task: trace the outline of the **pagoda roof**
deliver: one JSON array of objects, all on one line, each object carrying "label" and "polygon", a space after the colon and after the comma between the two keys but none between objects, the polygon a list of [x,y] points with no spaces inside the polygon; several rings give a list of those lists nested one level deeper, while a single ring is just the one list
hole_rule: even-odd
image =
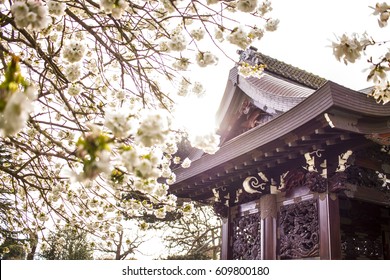
[{"label": "pagoda roof", "polygon": [[280,112],[286,112],[312,94],[315,90],[304,85],[296,83],[293,81],[279,78],[267,70],[264,72],[260,78],[252,77],[245,78],[239,75],[237,67],[234,67],[230,72],[229,76],[232,82],[233,81],[233,77],[239,89],[240,89],[247,95],[253,99],[256,106],[271,113]]},{"label": "pagoda roof", "polygon": [[[176,170],[176,183],[170,187],[170,192],[180,197],[185,197],[197,200],[204,200],[213,197],[212,189],[233,184],[239,184],[245,177],[254,175],[264,170],[268,171],[281,165],[293,162],[296,158],[301,158],[305,153],[317,150],[329,148],[335,151],[345,152],[347,148],[356,148],[373,144],[372,138],[390,135],[390,104],[383,105],[376,103],[373,98],[367,98],[366,94],[346,88],[328,80],[321,86],[288,110],[276,116],[271,120],[223,143],[219,150],[213,155],[206,154],[192,162],[191,167],[187,169],[180,168]],[[240,83],[233,83],[230,77],[226,89],[232,95],[236,94]],[[221,115],[226,115],[228,109],[220,109]],[[244,86],[243,91],[248,90]]]},{"label": "pagoda roof", "polygon": [[[242,133],[242,129],[243,123],[237,123],[244,118],[250,119],[250,114],[244,117],[242,113],[244,104],[251,104],[254,112],[252,116],[268,114],[267,121],[291,109],[311,95],[319,88],[327,82],[327,80],[318,76],[258,52],[252,47],[244,51],[239,51],[240,56],[240,60],[238,64],[245,63],[252,65],[264,65],[265,69],[260,77],[244,77],[239,74],[238,66],[235,66],[229,73],[228,79],[224,95],[221,100],[220,106],[216,116],[217,122],[220,128],[218,132],[221,136],[223,142]],[[261,120],[256,119],[254,123],[258,125],[265,122],[265,119]],[[253,123],[248,127],[250,128],[254,125]],[[197,153],[198,157],[202,153]]]}]

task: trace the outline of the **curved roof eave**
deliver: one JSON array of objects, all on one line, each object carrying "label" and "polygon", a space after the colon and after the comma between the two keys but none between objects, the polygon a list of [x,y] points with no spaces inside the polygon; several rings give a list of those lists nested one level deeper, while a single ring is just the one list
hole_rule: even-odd
[{"label": "curved roof eave", "polygon": [[[287,112],[279,116],[262,126],[257,127],[227,142],[213,155],[205,155],[192,163],[191,168],[185,169],[177,169],[175,172],[177,176],[175,184],[171,186],[172,189],[189,179],[200,175],[211,168],[225,164],[229,161],[248,153],[271,142],[276,141],[285,136],[295,129],[301,127],[313,120],[320,117],[323,122],[326,122],[325,113],[330,114],[331,118],[340,116],[347,119],[350,114],[357,116],[374,119],[381,120],[380,133],[386,132],[390,132],[390,104],[382,105],[375,102],[373,98],[368,98],[365,94],[346,88],[330,81],[329,81],[310,96]],[[339,128],[343,130],[348,129],[345,122],[333,123],[335,128]],[[355,125],[353,120],[350,127],[354,132],[363,134],[368,132],[369,130],[359,132],[359,128]],[[372,133],[376,133],[375,125],[370,128]]]}]

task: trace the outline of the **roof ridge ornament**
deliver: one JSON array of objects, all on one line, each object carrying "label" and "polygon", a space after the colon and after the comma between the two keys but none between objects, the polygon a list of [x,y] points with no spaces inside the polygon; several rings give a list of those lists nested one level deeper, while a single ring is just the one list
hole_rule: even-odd
[{"label": "roof ridge ornament", "polygon": [[258,54],[257,50],[259,50],[256,48],[251,46],[245,50],[239,50],[236,52],[240,55],[239,62],[245,62],[251,65],[257,65],[261,63],[260,58],[257,54]]},{"label": "roof ridge ornament", "polygon": [[237,63],[238,67],[238,74],[244,77],[245,78],[253,77],[257,78],[261,78],[263,74],[263,72],[266,67],[266,65],[262,62],[261,57],[257,51],[257,48],[251,47],[247,48],[249,49],[243,50],[238,50],[237,52],[240,56],[239,62]]}]

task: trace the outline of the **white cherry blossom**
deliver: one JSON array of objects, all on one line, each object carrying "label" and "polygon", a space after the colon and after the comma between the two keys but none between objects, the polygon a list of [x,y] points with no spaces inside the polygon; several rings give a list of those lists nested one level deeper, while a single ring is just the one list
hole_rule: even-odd
[{"label": "white cherry blossom", "polygon": [[214,65],[218,63],[218,58],[210,52],[199,52],[196,57],[197,64],[201,67],[205,67],[209,65]]},{"label": "white cherry blossom", "polygon": [[237,9],[243,12],[250,13],[248,12],[252,12],[256,9],[258,0],[238,0],[237,3]]},{"label": "white cherry blossom", "polygon": [[11,95],[7,102],[3,112],[0,112],[0,134],[4,136],[9,136],[14,135],[20,131],[21,129],[25,127],[30,113],[33,109],[33,102],[36,98],[36,89],[31,86],[24,91],[19,90],[11,94]]},{"label": "white cherry blossom", "polygon": [[47,1],[48,10],[49,14],[55,17],[61,17],[64,15],[66,7],[66,3],[63,3],[63,2],[48,0],[50,1]]},{"label": "white cherry blossom", "polygon": [[127,9],[129,5],[127,1],[123,0],[100,0],[100,5],[104,11],[105,13],[110,14],[116,19],[120,19],[123,15]]},{"label": "white cherry blossom", "polygon": [[11,7],[11,11],[14,17],[16,24],[18,28],[25,28],[29,29],[33,31],[39,31],[47,27],[49,23],[48,9],[47,6],[43,5],[43,2],[39,0],[38,1],[32,0],[25,1],[16,1]]},{"label": "white cherry blossom", "polygon": [[162,144],[166,141],[169,130],[169,122],[168,117],[166,113],[162,111],[151,111],[149,112],[145,112],[140,120],[140,126],[135,136],[138,142],[143,144],[144,146],[149,147],[156,144]]},{"label": "white cherry blossom", "polygon": [[68,62],[73,63],[78,62],[83,58],[86,51],[86,47],[82,42],[74,40],[70,40],[72,41],[67,42],[63,49],[63,56]]},{"label": "white cherry blossom", "polygon": [[[86,1],[40,0],[0,1],[3,16],[2,27],[3,63],[13,59],[19,63],[8,68],[4,65],[0,88],[0,146],[10,153],[9,162],[2,163],[0,178],[14,210],[4,213],[12,228],[19,230],[27,229],[43,237],[43,229],[58,224],[88,229],[91,233],[111,244],[114,231],[123,228],[123,219],[153,214],[162,220],[169,211],[178,211],[176,197],[169,193],[168,184],[174,184],[176,179],[174,167],[187,167],[191,164],[184,153],[178,161],[178,143],[184,141],[209,153],[217,152],[220,138],[212,131],[204,135],[192,135],[190,131],[172,120],[178,101],[207,95],[206,85],[194,80],[193,71],[204,71],[204,67],[217,64],[219,55],[236,58],[235,47],[245,48],[263,36],[268,18],[262,17],[262,11],[271,10],[267,2],[253,1],[228,1],[210,0],[204,1],[174,0],[141,1],[113,0]],[[236,12],[247,12],[238,29]],[[234,45],[233,52],[224,47],[230,44]],[[214,42],[221,51],[210,47]]]}]

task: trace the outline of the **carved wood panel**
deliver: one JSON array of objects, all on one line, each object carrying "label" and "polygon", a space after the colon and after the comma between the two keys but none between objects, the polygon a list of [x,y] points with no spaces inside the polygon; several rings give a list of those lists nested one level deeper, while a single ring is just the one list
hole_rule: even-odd
[{"label": "carved wood panel", "polygon": [[352,166],[346,169],[347,178],[347,182],[355,185],[360,186],[376,189],[382,192],[386,193],[390,193],[390,184],[384,179],[386,178],[381,178],[381,174],[380,174],[374,170],[369,169],[356,166]]},{"label": "carved wood panel", "polygon": [[261,260],[261,220],[260,213],[256,213],[235,218],[232,223],[233,229],[233,242],[232,247],[233,259],[240,260]]},{"label": "carved wood panel", "polygon": [[390,226],[390,213],[389,209],[381,206],[366,202],[350,199],[340,199],[340,209],[341,223],[340,227],[341,231],[341,244],[342,258],[351,260],[358,259],[384,259],[383,230]]},{"label": "carved wood panel", "polygon": [[281,206],[279,220],[279,231],[280,235],[279,244],[279,253],[280,259],[296,259],[318,257],[319,255],[319,232],[318,211],[317,200],[313,199],[293,204]]}]

